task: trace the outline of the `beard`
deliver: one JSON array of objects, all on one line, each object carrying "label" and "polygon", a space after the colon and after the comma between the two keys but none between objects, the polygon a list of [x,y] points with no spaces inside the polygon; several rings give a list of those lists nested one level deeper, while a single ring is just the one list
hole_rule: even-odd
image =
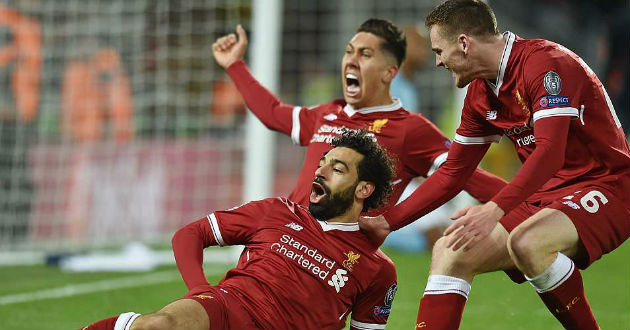
[{"label": "beard", "polygon": [[317,220],[325,221],[345,213],[352,205],[354,201],[354,194],[358,183],[338,193],[331,194],[329,188],[322,184],[323,187],[326,192],[326,196],[318,203],[309,202],[309,211]]}]

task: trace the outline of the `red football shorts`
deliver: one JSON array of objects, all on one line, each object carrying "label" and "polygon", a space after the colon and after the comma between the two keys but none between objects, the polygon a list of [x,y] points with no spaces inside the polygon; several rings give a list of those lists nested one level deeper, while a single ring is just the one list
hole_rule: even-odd
[{"label": "red football shorts", "polygon": [[[595,185],[590,185],[579,188],[563,197],[550,200],[543,200],[536,202],[525,202],[521,204],[501,219],[500,223],[510,232],[532,215],[544,208],[556,209],[568,216],[576,228],[581,242],[587,255],[579,256],[574,262],[578,268],[584,269],[607,253],[611,252],[623,243],[630,235],[630,209],[626,203],[617,197],[628,193],[628,191],[612,191],[608,188]],[[516,282],[524,282],[524,277],[516,270],[505,271]]]},{"label": "red football shorts", "polygon": [[184,297],[187,299],[192,299],[198,302],[203,306],[207,313],[209,318],[209,330],[244,329],[260,329],[253,320],[248,312],[242,307],[240,302],[228,291],[218,287],[212,287],[209,291],[194,295]]}]

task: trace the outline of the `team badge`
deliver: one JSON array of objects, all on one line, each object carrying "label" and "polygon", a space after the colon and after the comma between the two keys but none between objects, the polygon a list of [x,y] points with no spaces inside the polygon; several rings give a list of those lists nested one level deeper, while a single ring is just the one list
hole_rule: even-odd
[{"label": "team badge", "polygon": [[380,133],[382,128],[387,124],[388,120],[389,119],[377,119],[369,126],[368,130],[369,132]]},{"label": "team badge", "polygon": [[545,75],[543,79],[543,85],[545,89],[548,93],[552,95],[556,95],[560,93],[562,85],[561,79],[560,77],[556,72],[552,71],[548,71]]},{"label": "team badge", "polygon": [[527,104],[520,94],[518,90],[517,89],[514,93],[517,103],[519,104],[526,115],[528,118],[531,112]]},{"label": "team badge", "polygon": [[354,253],[353,251],[350,251],[346,253],[347,259],[342,262],[343,267],[347,269],[348,271],[352,271],[355,264],[358,263],[358,259],[359,259],[361,255],[359,254]]}]

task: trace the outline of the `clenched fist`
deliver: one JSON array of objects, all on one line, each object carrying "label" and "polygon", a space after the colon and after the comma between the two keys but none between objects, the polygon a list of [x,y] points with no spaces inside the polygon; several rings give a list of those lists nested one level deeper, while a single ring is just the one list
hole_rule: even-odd
[{"label": "clenched fist", "polygon": [[235,62],[243,59],[247,46],[248,42],[246,34],[240,23],[236,29],[238,37],[233,33],[227,35],[219,38],[213,43],[212,48],[215,60],[222,67],[226,69]]}]

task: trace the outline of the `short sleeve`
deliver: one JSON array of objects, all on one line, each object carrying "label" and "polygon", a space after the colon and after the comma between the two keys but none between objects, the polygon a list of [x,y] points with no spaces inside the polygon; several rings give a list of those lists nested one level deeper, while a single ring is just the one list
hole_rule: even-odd
[{"label": "short sleeve", "polygon": [[480,114],[485,113],[485,117],[497,115],[496,110],[492,109],[484,88],[479,85],[485,82],[478,80],[470,84],[463,106],[460,125],[456,131],[454,142],[465,145],[486,144],[499,142],[503,133],[497,128],[488,124],[487,119]]},{"label": "short sleeve", "polygon": [[207,216],[213,237],[217,244],[221,246],[231,245],[246,244],[253,236],[256,232],[261,222],[265,217],[272,204],[272,199],[266,199],[264,200],[251,202],[246,204],[223,211],[216,211]]},{"label": "short sleeve", "polygon": [[364,330],[373,329],[385,329],[397,289],[396,274],[394,266],[388,259],[380,270],[367,290],[360,295],[352,310],[351,324],[351,328]]},{"label": "short sleeve", "polygon": [[532,103],[533,120],[535,123],[539,119],[558,116],[579,117],[580,113],[580,101],[582,97],[583,83],[589,81],[585,75],[585,70],[579,62],[579,58],[568,50],[561,46],[554,47],[546,46],[532,52],[528,57],[524,65],[524,79],[526,92]]}]

